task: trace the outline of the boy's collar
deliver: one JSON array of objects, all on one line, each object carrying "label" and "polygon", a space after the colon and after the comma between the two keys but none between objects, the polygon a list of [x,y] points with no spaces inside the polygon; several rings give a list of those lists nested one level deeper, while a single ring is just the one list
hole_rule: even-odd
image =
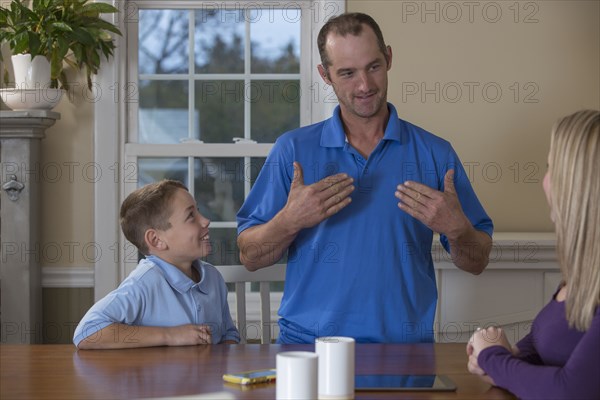
[{"label": "boy's collar", "polygon": [[145,258],[159,267],[170,286],[181,293],[187,293],[192,287],[197,286],[199,291],[207,295],[210,289],[204,272],[204,268],[200,260],[193,261],[192,268],[195,268],[198,272],[200,276],[200,281],[196,283],[175,266],[155,255],[150,255]]}]

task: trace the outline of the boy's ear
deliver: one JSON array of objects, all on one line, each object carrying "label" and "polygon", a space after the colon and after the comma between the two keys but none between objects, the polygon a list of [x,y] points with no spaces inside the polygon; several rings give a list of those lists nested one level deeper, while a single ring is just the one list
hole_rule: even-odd
[{"label": "boy's ear", "polygon": [[160,251],[165,250],[168,248],[167,244],[163,241],[158,233],[155,229],[147,229],[144,235],[144,239],[147,246],[150,251],[155,249]]}]

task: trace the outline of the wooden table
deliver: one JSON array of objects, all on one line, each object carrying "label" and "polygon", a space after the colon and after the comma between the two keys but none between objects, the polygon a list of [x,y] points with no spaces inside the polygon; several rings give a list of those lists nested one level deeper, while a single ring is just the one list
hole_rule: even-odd
[{"label": "wooden table", "polygon": [[[240,399],[275,399],[275,384],[262,384],[246,388],[222,382],[223,373],[275,367],[276,354],[282,351],[299,350],[314,351],[314,345],[228,345],[152,348],[124,350],[77,350],[73,345],[1,345],[0,350],[0,399],[102,399],[119,398],[126,399],[190,395],[224,391],[230,392]],[[413,398],[440,399],[504,399],[513,398],[509,393],[501,389],[491,387],[466,371],[466,360],[464,344],[358,344],[356,348],[356,374],[446,374],[455,382],[458,388],[457,392],[356,392],[356,399]]]}]

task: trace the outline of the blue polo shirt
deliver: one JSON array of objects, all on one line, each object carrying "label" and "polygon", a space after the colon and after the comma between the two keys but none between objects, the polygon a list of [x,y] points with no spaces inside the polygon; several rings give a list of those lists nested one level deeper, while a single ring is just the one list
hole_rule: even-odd
[{"label": "blue polo shirt", "polygon": [[[443,192],[445,175],[448,169],[455,169],[455,186],[464,212],[476,229],[492,235],[493,224],[479,202],[457,155],[448,142],[399,118],[393,105],[388,104],[390,115],[383,138],[366,160],[346,140],[338,105],[332,118],[316,124],[291,131],[278,138],[248,197],[237,215],[239,233],[250,227],[268,222],[286,203],[293,175],[293,162],[298,161],[303,166],[305,185],[311,184],[333,174],[343,172],[354,178],[356,188],[351,195],[352,201],[346,208],[312,228],[301,230],[290,247],[283,298],[279,311],[280,343],[313,343],[315,337],[337,335],[354,337],[358,342],[433,342],[433,324],[437,298],[437,289],[431,252],[433,232],[426,226],[398,208],[395,193],[397,185],[407,180],[415,180]],[[447,238],[440,236],[442,244],[449,251]]]},{"label": "blue polo shirt", "polygon": [[206,324],[212,328],[212,343],[218,343],[225,340],[234,340],[239,342],[240,336],[232,321],[227,301],[227,289],[222,277],[213,265],[197,260],[192,265],[199,271],[201,279],[197,284],[176,267],[155,256],[149,256],[142,260],[130,275],[117,288],[95,304],[85,315],[76,328],[73,341],[76,345],[87,337],[114,323],[142,326],[169,327],[190,324]]}]

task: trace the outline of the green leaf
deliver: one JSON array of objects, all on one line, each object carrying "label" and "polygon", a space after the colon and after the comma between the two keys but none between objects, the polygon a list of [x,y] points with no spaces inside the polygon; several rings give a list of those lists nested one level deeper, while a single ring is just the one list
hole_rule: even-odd
[{"label": "green leaf", "polygon": [[90,61],[89,65],[86,67],[88,68],[95,74],[96,74],[101,62],[99,54],[94,50],[96,49],[89,49],[88,56],[88,57]]},{"label": "green leaf", "polygon": [[83,56],[83,50],[81,45],[77,44],[71,46],[71,50],[73,51],[74,56],[76,60],[80,60]]},{"label": "green leaf", "polygon": [[93,22],[88,25],[97,29],[109,31],[119,35],[122,35],[121,31],[114,25],[113,24],[101,19],[97,19],[99,20]]},{"label": "green leaf", "polygon": [[90,12],[99,13],[117,13],[118,9],[106,3],[86,3],[82,8],[81,12],[86,14]]},{"label": "green leaf", "polygon": [[46,9],[48,5],[46,1],[42,0],[34,0],[32,6],[32,10],[37,10]]},{"label": "green leaf", "polygon": [[98,36],[99,42],[100,43],[111,41],[112,41],[112,37],[111,36],[108,32],[102,31],[100,31]]},{"label": "green leaf", "polygon": [[59,37],[57,38],[58,52],[59,56],[64,59],[69,49],[69,42],[63,37]]},{"label": "green leaf", "polygon": [[51,23],[52,28],[65,32],[72,32],[73,30],[67,23],[63,22],[55,22]]},{"label": "green leaf", "polygon": [[18,54],[28,52],[29,50],[28,32],[21,32],[21,33],[15,36],[12,42],[11,47],[14,54]]},{"label": "green leaf", "polygon": [[[18,3],[16,15],[18,15],[20,20],[23,21],[29,20],[30,21],[34,21],[37,19],[37,15],[31,10],[23,4],[18,2],[15,3]],[[13,1],[14,5],[15,1]]]},{"label": "green leaf", "polygon": [[28,32],[29,51],[31,54],[32,58],[41,53],[40,49],[41,43],[39,35],[33,32]]},{"label": "green leaf", "polygon": [[106,60],[109,60],[112,55],[114,46],[112,42],[105,42],[101,44],[101,48]]},{"label": "green leaf", "polygon": [[4,31],[8,26],[8,10],[5,9],[0,7],[0,26],[1,26],[0,30]]},{"label": "green leaf", "polygon": [[95,41],[93,35],[90,34],[86,29],[82,28],[77,28],[72,31],[72,34],[76,40],[80,42],[85,45],[93,46]]}]

